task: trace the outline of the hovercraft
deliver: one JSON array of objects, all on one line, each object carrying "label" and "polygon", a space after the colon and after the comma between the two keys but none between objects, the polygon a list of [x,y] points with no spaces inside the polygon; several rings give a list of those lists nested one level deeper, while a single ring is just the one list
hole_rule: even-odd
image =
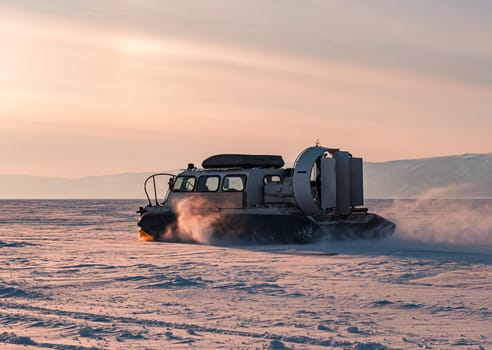
[{"label": "hovercraft", "polygon": [[[204,160],[200,169],[191,164],[178,174],[161,173],[152,175],[145,180],[144,187],[148,205],[139,209],[140,216],[138,222],[140,237],[146,240],[166,241],[170,242],[223,243],[239,241],[253,243],[311,243],[326,237],[333,239],[360,238],[383,238],[393,234],[395,227],[394,223],[364,208],[362,158],[355,158],[348,152],[337,149],[314,146],[306,149],[299,154],[292,168],[285,168],[283,158],[277,155],[222,154],[212,156]],[[155,178],[169,176],[162,201],[158,199],[159,187]],[[148,185],[153,184],[153,200],[149,194]]]}]

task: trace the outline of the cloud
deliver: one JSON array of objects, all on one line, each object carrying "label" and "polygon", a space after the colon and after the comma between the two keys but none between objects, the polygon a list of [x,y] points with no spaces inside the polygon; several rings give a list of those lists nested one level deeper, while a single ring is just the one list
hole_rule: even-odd
[{"label": "cloud", "polygon": [[[464,145],[471,151],[490,151],[492,144],[487,135],[490,122],[489,107],[492,90],[483,84],[474,84],[391,64],[373,63],[364,56],[355,60],[333,53],[342,44],[370,53],[374,41],[384,40],[386,25],[404,31],[394,23],[375,25],[375,31],[362,35],[361,28],[343,26],[348,21],[381,20],[381,16],[353,3],[340,7],[339,17],[350,16],[335,21],[343,30],[337,33],[322,26],[337,6],[312,2],[301,8],[295,3],[288,2],[280,9],[285,21],[279,15],[268,17],[280,6],[275,2],[251,3],[250,12],[241,12],[246,3],[238,2],[221,11],[217,2],[201,3],[196,7],[180,3],[162,7],[162,3],[73,1],[69,7],[65,2],[26,2],[1,7],[0,38],[4,52],[0,57],[0,121],[9,127],[0,130],[0,138],[4,145],[14,144],[18,139],[29,139],[29,148],[21,145],[11,150],[9,157],[25,171],[32,164],[44,162],[44,170],[56,165],[59,170],[83,175],[93,173],[85,154],[84,142],[95,143],[99,152],[92,154],[94,164],[112,164],[108,159],[119,159],[119,168],[107,168],[104,172],[133,171],[155,168],[156,159],[124,139],[133,132],[140,144],[155,144],[166,155],[164,168],[176,168],[185,160],[198,161],[214,152],[281,153],[292,159],[304,147],[319,137],[324,144],[348,149],[371,160],[462,152]],[[68,148],[74,164],[80,159],[80,166],[67,169],[59,166],[59,159]],[[41,157],[28,149],[57,149],[59,157],[45,151]],[[296,12],[307,21],[304,26],[292,26]],[[131,164],[132,168],[120,169],[124,158],[139,160]]]},{"label": "cloud", "polygon": [[125,28],[152,37],[174,37],[180,40],[195,42],[214,42],[226,46],[250,47],[260,51],[266,50],[275,51],[284,56],[302,55],[320,59],[351,62],[355,65],[370,65],[415,73],[453,81],[490,87],[492,83],[492,50],[489,44],[489,34],[492,29],[492,20],[488,4],[482,1],[463,4],[456,1],[393,1],[381,0],[368,3],[354,0],[286,2],[266,1],[236,1],[225,6],[219,0],[211,0],[190,4],[180,1],[136,1],[130,0],[110,1],[78,0],[67,2],[50,2],[5,0],[3,5],[34,13],[81,21],[100,26]]}]

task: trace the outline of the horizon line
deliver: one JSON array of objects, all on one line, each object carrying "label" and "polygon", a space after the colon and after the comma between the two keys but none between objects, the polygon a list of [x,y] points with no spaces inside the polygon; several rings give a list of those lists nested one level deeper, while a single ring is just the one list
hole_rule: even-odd
[{"label": "horizon line", "polygon": [[[9,176],[47,178],[53,179],[64,180],[79,180],[87,178],[96,177],[101,177],[114,176],[125,175],[148,174],[152,174],[164,171],[168,172],[181,171],[187,170],[184,168],[176,168],[174,169],[163,170],[153,171],[128,171],[109,173],[102,174],[96,175],[86,175],[75,177],[70,177],[51,175],[37,175],[22,173],[0,173],[0,176]],[[413,161],[434,159],[441,158],[448,158],[470,156],[491,156],[492,152],[480,153],[467,152],[465,153],[458,154],[440,155],[427,157],[398,159],[382,161],[367,161],[363,159],[363,163],[379,164],[390,163],[394,162],[407,161]],[[286,162],[288,164],[295,162]]]}]

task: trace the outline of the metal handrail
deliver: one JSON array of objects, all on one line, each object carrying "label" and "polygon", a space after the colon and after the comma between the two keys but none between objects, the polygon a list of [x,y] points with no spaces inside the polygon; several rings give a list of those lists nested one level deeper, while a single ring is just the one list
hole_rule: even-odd
[{"label": "metal handrail", "polygon": [[[165,173],[157,173],[148,177],[144,182],[144,191],[148,201],[150,207],[151,205],[152,207],[152,202],[148,193],[147,189],[147,185],[149,180],[152,179],[152,181],[154,189],[154,193],[155,205],[159,207],[159,203],[157,195],[157,190],[155,178],[157,176],[170,176],[173,180],[176,176],[175,174]],[[167,193],[169,192],[166,192],[166,197],[165,195],[164,201],[167,197]]]}]

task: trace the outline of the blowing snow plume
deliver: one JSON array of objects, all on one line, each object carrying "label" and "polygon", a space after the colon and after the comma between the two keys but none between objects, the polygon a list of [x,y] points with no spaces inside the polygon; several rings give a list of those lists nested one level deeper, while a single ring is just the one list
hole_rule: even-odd
[{"label": "blowing snow plume", "polygon": [[[169,226],[161,236],[161,241],[185,242],[210,243],[212,237],[214,225],[222,218],[217,209],[214,209],[209,200],[199,195],[195,195],[189,197],[177,200],[173,202],[173,210],[177,215],[176,222]],[[209,211],[205,209],[210,208]]]},{"label": "blowing snow plume", "polygon": [[395,199],[390,206],[383,209],[383,214],[394,221],[397,225],[396,237],[406,240],[428,243],[444,243],[456,245],[479,246],[492,246],[492,199],[434,199],[450,189],[446,188],[436,188],[427,192],[417,199]]}]

